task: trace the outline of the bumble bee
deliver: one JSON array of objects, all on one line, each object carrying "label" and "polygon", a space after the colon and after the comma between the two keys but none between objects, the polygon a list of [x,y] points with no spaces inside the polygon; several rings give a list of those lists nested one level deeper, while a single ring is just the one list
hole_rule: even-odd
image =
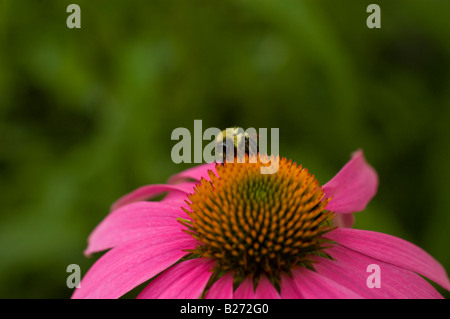
[{"label": "bumble bee", "polygon": [[228,128],[224,130],[217,135],[215,140],[216,144],[216,162],[220,163],[229,162],[234,162],[234,158],[243,158],[245,154],[249,156],[252,155],[256,156],[258,152],[257,136],[256,132],[254,133],[249,133],[245,132],[242,128],[238,127]]}]

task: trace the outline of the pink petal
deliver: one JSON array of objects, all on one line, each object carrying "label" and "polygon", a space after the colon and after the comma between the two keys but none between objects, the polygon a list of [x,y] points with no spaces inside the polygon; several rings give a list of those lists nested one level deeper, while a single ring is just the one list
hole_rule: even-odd
[{"label": "pink petal", "polygon": [[111,210],[113,211],[124,205],[134,202],[140,201],[147,200],[162,194],[166,192],[180,192],[185,195],[193,192],[194,183],[184,183],[179,185],[167,185],[161,184],[149,185],[141,187],[126,195],[122,197],[118,200],[112,205]]},{"label": "pink petal", "polygon": [[[426,281],[415,273],[393,265],[371,258],[347,248],[336,245],[327,249],[327,253],[331,255],[335,260],[331,260],[319,257],[317,257],[314,266],[317,273],[356,293],[365,298],[377,298],[400,299],[411,298],[415,299],[420,298],[442,298],[436,290]],[[379,265],[380,273],[380,288],[368,288],[367,281],[372,274],[372,270],[367,267],[373,264]]]},{"label": "pink petal", "polygon": [[187,199],[188,201],[188,195],[187,193],[177,192],[170,192],[159,202],[171,204],[176,204],[180,207],[183,207],[188,208],[188,207],[185,202]]},{"label": "pink petal", "polygon": [[259,282],[255,292],[255,299],[281,299],[280,295],[272,284],[266,276],[262,275],[259,280]]},{"label": "pink petal", "polygon": [[255,295],[253,285],[253,281],[250,277],[246,277],[245,279],[234,292],[233,299],[255,299]]},{"label": "pink petal", "polygon": [[139,294],[138,299],[198,299],[201,295],[206,285],[212,274],[211,270],[214,261],[203,258],[198,258],[185,261],[175,265],[161,274],[155,279]]},{"label": "pink petal", "polygon": [[190,181],[188,180],[200,182],[198,181],[200,181],[202,177],[208,180],[210,180],[208,173],[208,170],[212,170],[215,174],[216,172],[215,167],[216,163],[209,163],[205,164],[199,165],[172,176],[169,180],[168,182],[171,184],[177,184],[181,182]]},{"label": "pink petal", "polygon": [[155,234],[144,237],[137,241],[129,242],[114,248],[101,257],[90,269],[86,274],[81,282],[81,288],[75,289],[72,299],[91,299],[95,298],[104,299],[110,299],[120,297],[134,288],[148,280],[176,262],[186,254],[185,249],[193,249],[196,245],[196,241],[190,236],[182,232],[163,235]]},{"label": "pink petal", "polygon": [[355,214],[349,213],[345,214],[336,214],[336,215],[333,220],[333,225],[335,226],[347,228],[352,228],[353,225],[355,220],[354,215]]},{"label": "pink petal", "polygon": [[281,274],[281,298],[284,299],[303,299],[303,297],[299,292],[295,283],[291,277],[288,274],[285,273]]},{"label": "pink petal", "polygon": [[381,261],[392,264],[417,273],[428,278],[448,290],[450,290],[450,282],[444,268],[431,256],[419,247],[405,240],[392,236],[376,232],[356,229],[342,228],[338,228],[326,235],[326,237],[338,243],[343,246]]},{"label": "pink petal", "polygon": [[233,273],[229,272],[227,272],[211,286],[207,293],[205,297],[205,299],[232,299],[233,295]]},{"label": "pink petal", "polygon": [[358,299],[362,298],[359,294],[320,274],[303,267],[301,267],[292,271],[293,280],[300,295],[301,295],[306,299]]},{"label": "pink petal", "polygon": [[117,246],[131,240],[135,240],[143,236],[154,234],[164,235],[168,232],[173,232],[180,231],[184,226],[179,223],[176,218],[188,218],[187,214],[177,206],[168,205],[160,202],[138,202],[123,206],[112,212],[97,226],[91,234],[88,240],[88,247],[85,251],[86,256],[90,254]]},{"label": "pink petal", "polygon": [[378,186],[378,177],[375,171],[365,160],[362,150],[358,150],[354,154],[351,160],[328,182],[322,188],[325,193],[326,198],[333,197],[325,209],[339,213],[351,213],[364,210],[366,206],[376,193]]}]

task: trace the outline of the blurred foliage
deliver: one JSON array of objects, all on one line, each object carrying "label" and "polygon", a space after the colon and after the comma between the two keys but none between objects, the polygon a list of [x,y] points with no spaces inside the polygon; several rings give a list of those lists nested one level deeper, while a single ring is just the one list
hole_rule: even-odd
[{"label": "blurred foliage", "polygon": [[[354,150],[361,148],[380,176],[380,190],[365,212],[357,214],[355,227],[388,233],[413,242],[430,253],[450,272],[450,164],[450,89],[450,34],[448,26],[449,1],[376,1],[381,7],[382,29],[368,29],[366,7],[374,1],[241,1],[74,1],[81,6],[82,29],[68,29],[66,8],[72,1],[0,0],[0,298],[69,298],[72,291],[66,287],[66,265],[79,264],[84,274],[98,257],[86,258],[82,255],[89,233],[108,213],[110,204],[126,193],[144,184],[163,183],[173,174],[195,164],[174,164],[170,158],[172,130],[180,126],[193,130],[194,119],[203,119],[203,127],[280,127],[280,153],[309,168],[323,184],[339,170]],[[437,288],[448,299],[449,293]]]}]

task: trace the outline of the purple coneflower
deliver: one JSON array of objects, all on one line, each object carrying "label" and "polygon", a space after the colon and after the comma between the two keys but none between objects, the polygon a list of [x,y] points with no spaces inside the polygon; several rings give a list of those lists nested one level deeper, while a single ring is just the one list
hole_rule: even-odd
[{"label": "purple coneflower", "polygon": [[[365,161],[362,151],[357,151],[336,176],[322,187],[306,169],[288,160],[278,158],[279,168],[277,174],[260,174],[261,163],[246,163],[204,164],[171,177],[168,185],[149,185],[136,190],[115,203],[110,214],[99,224],[89,238],[86,255],[109,249],[87,273],[72,298],[118,298],[139,285],[152,279],[137,298],[443,298],[421,275],[450,291],[450,282],[444,269],[437,261],[422,249],[400,238],[376,232],[349,228],[353,223],[353,213],[363,210],[376,192],[378,185],[377,173]],[[379,266],[380,288],[369,288],[367,281],[369,264]],[[163,193],[169,193],[162,201],[143,201]]]}]

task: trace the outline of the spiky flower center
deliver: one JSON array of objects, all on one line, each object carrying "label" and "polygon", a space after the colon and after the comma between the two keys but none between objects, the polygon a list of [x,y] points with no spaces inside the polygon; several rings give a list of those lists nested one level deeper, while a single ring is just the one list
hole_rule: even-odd
[{"label": "spiky flower center", "polygon": [[278,172],[274,174],[261,174],[261,160],[254,163],[235,163],[216,164],[217,175],[209,170],[210,181],[202,179],[193,194],[189,195],[189,209],[185,210],[192,220],[180,220],[187,227],[186,231],[199,241],[199,245],[190,252],[195,256],[216,259],[216,272],[233,271],[235,275],[242,278],[249,276],[257,278],[263,273],[272,279],[298,265],[310,266],[309,256],[320,253],[326,240],[320,237],[331,229],[329,221],[334,214],[325,210],[328,200],[323,200],[324,194],[317,180],[305,169],[286,159],[271,158],[280,162]]}]

